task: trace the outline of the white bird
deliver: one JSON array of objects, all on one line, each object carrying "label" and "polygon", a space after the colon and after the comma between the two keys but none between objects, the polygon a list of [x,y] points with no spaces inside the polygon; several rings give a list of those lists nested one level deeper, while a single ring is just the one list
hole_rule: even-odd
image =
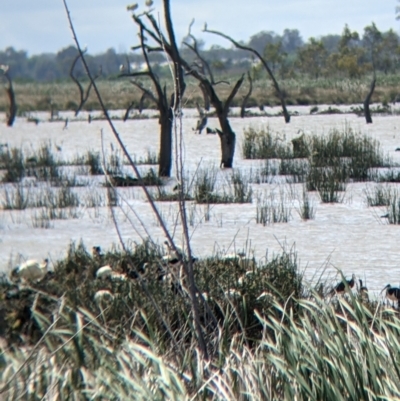
[{"label": "white bird", "polygon": [[267,299],[271,299],[271,300],[275,299],[275,296],[269,292],[267,291],[265,291],[261,293],[257,298],[257,300]]},{"label": "white bird", "polygon": [[236,252],[238,253],[233,253],[224,255],[220,258],[224,261],[230,262],[234,262],[238,263],[240,267],[245,268],[254,268],[255,264],[254,259],[250,258],[245,258],[246,255],[245,252]]},{"label": "white bird", "polygon": [[255,272],[251,270],[252,271],[247,271],[243,276],[239,277],[238,282],[239,285],[243,285],[244,281],[248,278],[252,276]]},{"label": "white bird", "polygon": [[127,6],[127,11],[134,11],[139,7],[138,3],[135,3]]},{"label": "white bird", "polygon": [[3,70],[4,74],[7,73],[8,69],[9,71],[9,66],[7,65],[0,65],[0,70]]},{"label": "white bird", "polygon": [[241,293],[238,291],[234,289],[230,289],[224,292],[224,294],[225,296],[235,298],[239,298],[241,297]]},{"label": "white bird", "polygon": [[112,272],[110,276],[111,280],[116,281],[125,281],[127,280],[127,276],[125,274],[114,272]]},{"label": "white bird", "polygon": [[113,294],[108,290],[100,290],[96,292],[94,296],[94,300],[98,303],[104,300],[108,299],[113,300],[114,298]]},{"label": "white bird", "polygon": [[167,254],[175,254],[176,256],[176,252],[180,255],[183,256],[184,254],[183,249],[178,246],[175,245],[176,251],[175,251],[172,247],[166,239],[164,242],[164,246],[165,245],[167,250]]},{"label": "white bird", "polygon": [[236,252],[238,253],[232,253],[223,255],[221,258],[221,259],[226,261],[237,260],[245,256],[245,254],[240,252]]},{"label": "white bird", "polygon": [[96,278],[101,279],[108,278],[109,276],[110,278],[113,273],[111,266],[107,265],[105,265],[97,270],[96,274]]},{"label": "white bird", "polygon": [[25,280],[30,281],[39,281],[44,278],[47,272],[48,263],[48,259],[44,259],[43,263],[41,263],[36,260],[29,260],[14,269],[10,274],[14,277],[18,277]]},{"label": "white bird", "polygon": [[122,63],[119,67],[119,71],[122,72],[125,70],[125,67]]},{"label": "white bird", "polygon": [[183,259],[185,258],[183,251],[180,247],[176,246],[176,251],[172,248],[167,240],[163,242],[166,248],[166,253],[167,254],[162,257],[162,261],[165,263],[171,264],[173,265],[178,263]]}]

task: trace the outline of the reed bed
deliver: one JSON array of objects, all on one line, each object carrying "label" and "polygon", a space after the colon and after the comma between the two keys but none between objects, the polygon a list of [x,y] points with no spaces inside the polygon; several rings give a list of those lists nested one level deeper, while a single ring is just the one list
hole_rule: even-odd
[{"label": "reed bed", "polygon": [[[0,283],[3,308],[0,313],[4,323],[0,335],[8,340],[0,345],[0,392],[2,399],[9,400],[24,397],[31,399],[132,399],[218,399],[237,400],[280,399],[284,400],[361,399],[397,399],[400,395],[399,349],[400,321],[398,312],[375,301],[371,302],[354,293],[332,299],[324,297],[305,285],[298,271],[296,256],[292,251],[275,256],[264,265],[254,265],[250,257],[247,267],[243,267],[239,257],[235,259],[212,258],[200,261],[196,273],[199,290],[218,321],[215,325],[206,315],[210,312],[202,306],[203,320],[210,356],[206,361],[198,350],[191,316],[184,293],[165,282],[157,283],[148,275],[145,280],[146,287],[162,312],[157,314],[138,279],[115,283],[93,279],[93,274],[101,263],[109,263],[122,269],[149,263],[155,267],[162,253],[159,247],[146,243],[134,247],[128,254],[115,250],[99,256],[90,256],[83,246],[71,246],[67,258],[57,263],[52,277],[23,288],[15,296],[15,288],[4,279]],[[93,295],[101,289],[110,293],[111,297],[96,301]],[[251,263],[250,273],[245,273]]]}]

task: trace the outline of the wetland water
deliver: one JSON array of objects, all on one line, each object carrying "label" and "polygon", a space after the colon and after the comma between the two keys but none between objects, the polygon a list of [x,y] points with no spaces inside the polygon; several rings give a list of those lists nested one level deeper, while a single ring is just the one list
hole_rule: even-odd
[{"label": "wetland water", "polygon": [[[212,255],[216,251],[243,250],[246,246],[254,250],[257,259],[281,252],[281,246],[295,247],[300,264],[308,279],[320,274],[325,266],[325,276],[335,275],[335,268],[341,269],[348,278],[354,273],[365,281],[370,290],[378,292],[388,283],[395,285],[400,284],[400,226],[390,225],[381,217],[387,209],[367,207],[364,191],[375,183],[354,183],[347,186],[343,203],[322,205],[317,194],[311,193],[316,209],[315,220],[302,221],[296,210],[296,197],[301,195],[302,184],[280,184],[276,181],[271,184],[252,184],[254,192],[252,204],[211,205],[209,210],[204,206],[188,202],[187,208],[191,223],[190,230],[194,255],[200,256]],[[11,211],[0,210],[0,271],[6,271],[20,260],[49,257],[54,260],[64,257],[70,241],[78,242],[81,238],[88,248],[99,244],[104,250],[119,241],[108,207],[104,206],[94,208],[79,206],[74,219],[52,220],[50,228],[34,228],[35,210]],[[244,129],[250,127],[260,128],[266,126],[290,139],[297,136],[300,129],[305,133],[325,135],[332,128],[342,129],[346,123],[355,130],[379,140],[382,150],[390,156],[394,162],[400,163],[400,152],[394,152],[400,145],[400,116],[373,116],[374,124],[366,125],[364,119],[351,114],[329,115],[309,115],[309,107],[297,107],[299,115],[293,116],[290,124],[285,124],[282,117],[230,118],[231,124],[237,135],[234,168],[246,171],[259,168],[263,163],[255,160],[243,160],[241,148]],[[21,147],[29,151],[51,141],[55,153],[61,160],[70,160],[89,151],[101,151],[101,132],[106,153],[117,146],[106,121],[93,121],[88,125],[83,112],[81,121],[70,121],[66,130],[63,122],[46,122],[48,115],[37,114],[43,121],[36,125],[23,118],[18,119],[13,128],[7,128],[4,123],[0,127],[0,143],[7,143],[9,147]],[[123,241],[139,242],[147,235],[132,209],[136,212],[155,242],[162,243],[165,238],[139,188],[120,188],[121,206],[115,209]],[[184,135],[184,164],[190,176],[199,164],[204,168],[217,168],[220,160],[220,144],[217,135],[195,135],[192,130],[198,120],[193,111],[184,110],[182,124]],[[158,152],[159,130],[157,118],[143,120],[116,121],[115,125],[130,153],[138,158],[145,156],[148,151]],[[292,218],[289,222],[264,226],[255,223],[257,194],[282,191],[286,191]],[[168,225],[172,230],[177,219],[177,205],[169,202],[156,202]],[[95,193],[105,197],[105,189],[95,176],[86,187],[72,188],[83,198]],[[174,231],[179,245],[182,231],[178,225]],[[219,171],[221,183],[231,173],[227,171]],[[209,118],[207,126],[218,127],[217,119]],[[0,201],[4,199],[4,185],[0,190]],[[209,213],[209,221],[204,220]]]}]

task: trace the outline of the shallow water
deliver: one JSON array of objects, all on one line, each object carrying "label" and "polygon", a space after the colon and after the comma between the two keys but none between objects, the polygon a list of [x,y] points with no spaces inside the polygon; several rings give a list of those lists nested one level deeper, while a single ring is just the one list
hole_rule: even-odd
[{"label": "shallow water", "polygon": [[[282,247],[295,247],[300,261],[300,268],[305,270],[306,277],[335,274],[337,267],[350,277],[353,272],[365,281],[370,290],[379,291],[386,283],[400,284],[399,253],[396,246],[400,235],[400,226],[389,225],[380,216],[385,213],[384,208],[367,208],[363,191],[373,183],[348,184],[343,204],[321,204],[316,194],[312,194],[316,207],[316,219],[302,222],[295,208],[301,193],[301,185],[284,186],[293,218],[289,222],[264,226],[256,224],[256,194],[252,204],[210,206],[210,220],[205,222],[206,206],[187,203],[193,251],[198,256],[210,255],[217,251],[252,249],[257,258],[269,257],[273,254],[281,252]],[[69,242],[83,240],[87,246],[100,245],[105,249],[118,242],[118,237],[108,208],[79,208],[77,219],[53,221],[50,229],[33,228],[35,210],[29,209],[19,212],[0,211],[0,270],[7,270],[21,259],[50,257],[53,261],[65,256]],[[394,150],[400,145],[400,121],[398,116],[374,116],[374,124],[366,125],[365,120],[352,114],[309,116],[309,107],[297,107],[300,116],[293,116],[290,124],[285,124],[282,117],[231,118],[231,124],[238,136],[234,168],[247,169],[260,167],[260,161],[242,160],[241,145],[244,129],[250,126],[261,127],[268,124],[273,131],[279,132],[289,140],[300,132],[327,134],[332,127],[341,128],[346,124],[379,140],[383,149],[396,162],[400,162],[400,154]],[[86,122],[84,113],[81,121],[72,121],[71,114],[65,113],[70,119],[67,129],[63,129],[64,122],[46,122],[47,114],[37,114],[43,121],[35,125],[20,117],[13,128],[0,126],[1,143],[24,148],[36,148],[50,140],[61,159],[70,159],[89,150],[99,150],[103,147],[108,154],[112,143],[116,149],[116,142],[106,121]],[[164,235],[140,189],[121,189],[122,207],[115,209],[123,241],[140,241],[150,233],[153,240],[162,244]],[[220,155],[219,138],[214,135],[194,135],[192,129],[196,123],[194,111],[184,110],[182,122],[185,170],[193,172],[199,164],[204,167],[218,166]],[[144,120],[116,121],[115,125],[130,153],[136,157],[145,156],[148,150],[158,152],[158,120],[153,118]],[[158,203],[159,210],[170,228],[174,227],[178,216],[176,204]],[[278,195],[281,188],[276,184],[253,185],[254,190],[261,193],[274,191]],[[95,181],[90,188],[75,189],[83,195],[97,191],[104,195],[105,189]],[[181,230],[178,224],[175,235],[181,245]],[[209,127],[218,127],[216,119],[209,118]],[[221,180],[230,175],[230,171],[220,171]],[[142,227],[135,214],[140,217],[146,229]],[[0,201],[5,195],[0,188]],[[275,113],[279,109],[267,110]]]}]

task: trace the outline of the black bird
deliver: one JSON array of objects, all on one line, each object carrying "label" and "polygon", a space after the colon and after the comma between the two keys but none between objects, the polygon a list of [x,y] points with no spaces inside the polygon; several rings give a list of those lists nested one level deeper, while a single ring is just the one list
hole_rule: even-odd
[{"label": "black bird", "polygon": [[93,246],[92,249],[92,256],[96,259],[100,259],[105,255],[102,252],[101,247],[99,246]]},{"label": "black bird", "polygon": [[366,286],[363,286],[363,283],[361,279],[359,279],[360,286],[359,291],[360,295],[362,299],[367,300],[369,299],[368,294],[368,290]]},{"label": "black bird", "polygon": [[399,305],[400,303],[400,288],[394,287],[393,287],[389,284],[384,287],[385,288],[381,291],[382,293],[385,289],[386,291],[386,297],[393,302],[398,301]]},{"label": "black bird", "polygon": [[333,288],[330,294],[332,295],[337,294],[342,294],[344,293],[346,289],[346,284],[350,289],[354,287],[355,282],[356,278],[355,274],[353,274],[351,279],[350,280],[346,280],[339,283]]}]

